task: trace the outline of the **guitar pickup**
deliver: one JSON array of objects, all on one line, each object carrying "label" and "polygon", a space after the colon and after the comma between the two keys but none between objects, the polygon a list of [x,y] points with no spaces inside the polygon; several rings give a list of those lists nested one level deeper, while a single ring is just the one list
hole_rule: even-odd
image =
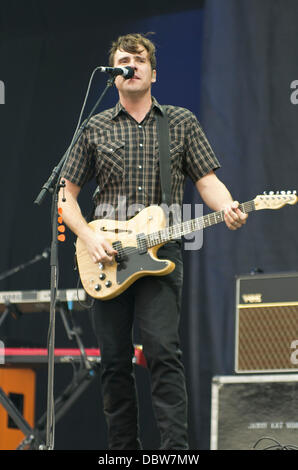
[{"label": "guitar pickup", "polygon": [[137,235],[137,247],[139,254],[143,254],[147,253],[148,249],[146,238],[145,234],[142,233]]}]

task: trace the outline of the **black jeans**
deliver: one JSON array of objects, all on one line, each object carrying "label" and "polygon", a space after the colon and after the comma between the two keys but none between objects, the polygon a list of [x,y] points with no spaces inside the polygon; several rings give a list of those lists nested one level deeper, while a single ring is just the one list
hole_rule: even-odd
[{"label": "black jeans", "polygon": [[101,376],[104,411],[107,423],[109,449],[141,449],[138,432],[138,412],[135,381],[132,359],[134,354],[133,336],[132,335],[134,318],[137,319],[144,354],[151,377],[152,401],[154,411],[161,437],[161,449],[188,449],[187,424],[187,397],[178,330],[179,325],[183,272],[181,248],[179,242],[170,242],[159,249],[158,257],[173,260],[176,265],[175,271],[165,276],[147,276],[139,279],[118,297],[107,301],[95,301],[93,313],[93,324],[101,352]]}]

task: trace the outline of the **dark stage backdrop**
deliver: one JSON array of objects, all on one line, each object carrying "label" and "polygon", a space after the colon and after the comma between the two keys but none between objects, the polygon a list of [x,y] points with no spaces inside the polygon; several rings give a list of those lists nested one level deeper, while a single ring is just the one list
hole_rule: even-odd
[{"label": "dark stage backdrop", "polygon": [[[250,200],[264,191],[297,190],[298,162],[298,106],[293,104],[291,84],[298,77],[297,48],[295,41],[298,30],[298,4],[293,0],[224,0],[208,0],[205,5],[201,86],[201,102],[200,119],[222,164],[222,169],[217,173],[230,189],[235,199],[242,201]],[[298,271],[298,206],[289,206],[277,211],[261,211],[251,214],[245,228],[231,233],[222,225],[205,231],[203,250],[191,257],[190,273],[194,275],[200,287],[197,294],[188,297],[192,302],[188,312],[191,320],[199,310],[198,336],[200,372],[198,378],[194,377],[194,388],[199,387],[201,402],[207,403],[205,408],[200,407],[195,414],[197,421],[198,439],[205,447],[209,418],[210,380],[212,375],[233,373],[234,362],[235,274],[247,274],[258,267],[266,273],[292,271]],[[198,338],[193,338],[194,345]]]},{"label": "dark stage backdrop", "polygon": [[[133,1],[116,9],[91,0],[66,2],[10,1],[2,0],[0,7],[0,79],[5,85],[5,104],[0,104],[0,141],[1,163],[0,183],[2,219],[0,273],[32,258],[50,245],[50,196],[40,208],[33,205],[35,197],[68,146],[78,117],[90,75],[95,66],[107,64],[107,53],[111,40],[123,33],[156,31],[154,39],[158,50],[158,80],[152,92],[160,102],[188,107],[198,116],[222,164],[218,175],[228,186],[236,200],[248,200],[265,190],[296,189],[297,161],[296,129],[298,108],[291,101],[290,83],[298,77],[295,45],[297,9],[294,1],[211,1],[201,2],[195,1],[173,2],[151,2],[147,7]],[[297,269],[297,209],[292,207],[275,212],[253,213],[242,231],[230,232],[222,225],[206,230],[202,250],[185,252],[185,280],[181,332],[189,390],[190,440],[192,449],[209,449],[210,415],[210,387],[213,374],[233,373],[234,327],[235,306],[234,295],[235,274],[250,272],[255,266],[271,272]],[[105,427],[101,410],[100,389],[94,382],[56,426],[56,449],[104,449],[106,445]],[[0,337],[7,344],[46,345],[48,314],[23,315],[18,321],[9,317],[1,327]],[[1,282],[0,290],[49,289],[50,275],[48,259],[29,267]],[[158,437],[152,417],[147,370],[136,367],[140,395],[142,434],[145,450],[158,447]],[[67,242],[59,247],[60,271],[59,288],[75,287],[78,278],[73,269],[73,236],[67,231]],[[38,418],[45,409],[47,374],[45,369],[38,369],[38,376],[36,413]],[[72,377],[71,366],[56,366],[55,390],[57,396]],[[85,347],[95,343],[86,312],[76,316],[82,327]],[[96,76],[87,105],[89,110],[105,86],[106,76]],[[56,346],[70,346],[61,319],[57,313]],[[188,182],[184,202],[201,203],[200,199]],[[118,97],[113,89],[102,103],[102,109],[113,105]],[[94,188],[90,186],[82,195],[81,204],[87,214],[89,198]]]}]

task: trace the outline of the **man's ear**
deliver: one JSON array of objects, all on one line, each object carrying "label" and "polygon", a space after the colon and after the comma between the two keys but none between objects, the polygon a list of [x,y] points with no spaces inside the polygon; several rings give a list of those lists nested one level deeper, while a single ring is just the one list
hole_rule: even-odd
[{"label": "man's ear", "polygon": [[152,72],[152,77],[151,82],[154,83],[156,82],[156,69],[153,69]]}]

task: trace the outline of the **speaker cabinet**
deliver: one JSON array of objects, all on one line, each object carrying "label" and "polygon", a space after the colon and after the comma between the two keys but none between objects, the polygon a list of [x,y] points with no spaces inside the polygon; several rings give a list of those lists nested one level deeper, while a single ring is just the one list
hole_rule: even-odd
[{"label": "speaker cabinet", "polygon": [[[31,427],[34,428],[35,395],[35,373],[33,370],[29,369],[2,367],[4,368],[0,368],[0,386],[8,397]],[[12,419],[8,414],[5,408],[0,403],[0,450],[12,450],[17,448],[17,447],[24,438],[24,434],[17,427]]]},{"label": "speaker cabinet", "polygon": [[236,318],[235,359],[235,373],[287,372],[298,371],[298,273],[281,273],[283,274],[240,276],[236,278]]},{"label": "speaker cabinet", "polygon": [[211,418],[211,435],[210,446],[211,450],[259,450],[274,446],[278,443],[284,446],[291,446],[297,448],[298,436],[297,408],[298,404],[298,374],[286,373],[288,374],[272,374],[221,376],[213,377],[212,383]]}]

